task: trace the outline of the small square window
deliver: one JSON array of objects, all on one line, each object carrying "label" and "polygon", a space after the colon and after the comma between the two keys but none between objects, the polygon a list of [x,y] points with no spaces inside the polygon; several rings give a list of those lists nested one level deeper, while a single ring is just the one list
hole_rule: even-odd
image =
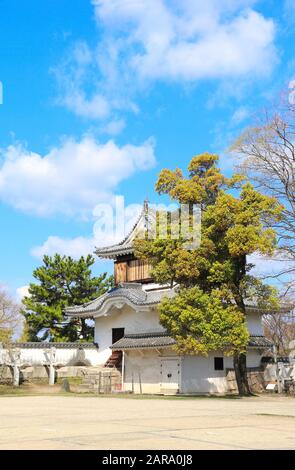
[{"label": "small square window", "polygon": [[214,360],[214,369],[217,370],[224,370],[224,361],[223,357],[215,357]]}]

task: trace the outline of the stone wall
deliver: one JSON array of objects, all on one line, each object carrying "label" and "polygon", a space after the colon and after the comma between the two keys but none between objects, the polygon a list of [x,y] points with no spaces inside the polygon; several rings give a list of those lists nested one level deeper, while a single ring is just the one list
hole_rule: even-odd
[{"label": "stone wall", "polygon": [[[44,366],[28,366],[20,369],[20,378],[21,382],[28,381],[49,380],[49,371],[48,367]],[[56,378],[64,378],[83,377],[88,367],[82,366],[65,366],[54,369],[56,370]],[[5,366],[0,366],[0,383],[5,384],[11,384],[13,380],[13,372],[11,367]]]},{"label": "stone wall", "polygon": [[[264,375],[264,370],[259,368],[251,368],[247,370],[247,375],[250,388],[253,393],[262,393],[265,389],[267,384],[266,383]],[[235,375],[235,371],[232,369],[227,369],[226,373],[226,377],[228,386],[228,392],[233,393],[237,393],[238,391],[236,379]]]}]

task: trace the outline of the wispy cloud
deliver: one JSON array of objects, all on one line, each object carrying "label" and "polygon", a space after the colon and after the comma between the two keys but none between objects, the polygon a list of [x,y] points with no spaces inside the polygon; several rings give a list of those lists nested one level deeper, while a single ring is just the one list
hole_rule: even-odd
[{"label": "wispy cloud", "polygon": [[123,129],[124,129],[126,124],[124,120],[125,119],[114,119],[103,126],[101,130],[105,133],[109,135],[116,135],[120,134]]},{"label": "wispy cloud", "polygon": [[269,74],[277,60],[276,50],[274,45],[275,33],[275,26],[273,21],[254,10],[255,1],[250,0],[151,0],[92,0],[100,35],[96,47],[92,49],[84,42],[77,43],[64,62],[54,69],[60,85],[60,102],[77,115],[98,119],[109,119],[113,112],[137,110],[136,103],[139,91],[159,81],[167,83],[194,84],[203,79],[224,80],[248,80]]},{"label": "wispy cloud", "polygon": [[244,106],[239,106],[234,112],[231,119],[231,124],[234,125],[238,125],[244,122],[246,119],[250,117],[251,113],[250,109],[248,107]]}]

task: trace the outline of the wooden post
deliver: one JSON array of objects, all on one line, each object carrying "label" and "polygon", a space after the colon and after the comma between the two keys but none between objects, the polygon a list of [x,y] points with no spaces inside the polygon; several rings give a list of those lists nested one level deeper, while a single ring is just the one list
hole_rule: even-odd
[{"label": "wooden post", "polygon": [[283,389],[282,385],[281,376],[280,370],[277,358],[277,349],[275,345],[273,347],[274,362],[275,362],[276,377],[277,387],[278,393],[282,393]]},{"label": "wooden post", "polygon": [[112,375],[110,374],[112,374],[110,371],[109,385],[110,389],[110,393],[112,393]]},{"label": "wooden post", "polygon": [[124,391],[124,377],[125,361],[125,353],[123,350],[122,357],[122,364],[121,381],[121,391]]}]

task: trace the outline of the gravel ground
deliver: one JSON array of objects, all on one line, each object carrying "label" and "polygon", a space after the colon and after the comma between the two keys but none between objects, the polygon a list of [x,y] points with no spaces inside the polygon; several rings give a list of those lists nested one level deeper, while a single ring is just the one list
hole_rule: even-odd
[{"label": "gravel ground", "polygon": [[167,399],[163,398],[126,398],[74,396],[28,396],[0,397],[0,449],[158,449],[295,449],[295,398],[264,396],[238,399],[206,398]]}]

